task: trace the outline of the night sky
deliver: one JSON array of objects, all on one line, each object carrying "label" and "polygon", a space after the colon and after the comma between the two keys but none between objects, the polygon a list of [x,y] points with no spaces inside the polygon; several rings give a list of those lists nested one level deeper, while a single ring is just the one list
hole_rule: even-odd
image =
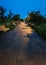
[{"label": "night sky", "polygon": [[14,14],[20,14],[22,18],[26,17],[28,13],[29,12],[33,11],[37,11],[37,10],[41,12],[42,15],[45,15],[46,13],[46,0],[0,0],[0,5],[4,7],[5,9],[6,7],[7,12],[6,13],[7,15],[10,9],[13,13]]}]

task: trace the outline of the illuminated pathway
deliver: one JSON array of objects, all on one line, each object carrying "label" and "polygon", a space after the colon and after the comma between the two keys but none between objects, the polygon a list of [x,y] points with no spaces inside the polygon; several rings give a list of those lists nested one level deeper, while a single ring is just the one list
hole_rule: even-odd
[{"label": "illuminated pathway", "polygon": [[10,32],[5,33],[2,35],[0,35],[0,65],[46,65],[46,41],[45,41],[38,35],[31,29],[33,28],[28,27],[27,24],[26,24],[23,22],[22,22],[12,31],[8,31]]}]

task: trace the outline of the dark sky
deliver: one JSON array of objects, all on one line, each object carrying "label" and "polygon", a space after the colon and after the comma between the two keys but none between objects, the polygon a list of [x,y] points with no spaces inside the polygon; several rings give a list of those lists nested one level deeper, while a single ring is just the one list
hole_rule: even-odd
[{"label": "dark sky", "polygon": [[11,9],[14,14],[20,14],[22,18],[26,17],[28,12],[34,11],[38,11],[36,10],[41,11],[41,14],[45,15],[46,13],[46,0],[0,0],[0,5],[1,5],[7,9],[7,13],[6,13],[7,15],[10,9]]}]

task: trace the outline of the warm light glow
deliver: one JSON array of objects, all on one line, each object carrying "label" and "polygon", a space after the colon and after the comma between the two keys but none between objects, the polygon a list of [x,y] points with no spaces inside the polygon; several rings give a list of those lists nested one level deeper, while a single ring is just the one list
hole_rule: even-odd
[{"label": "warm light glow", "polygon": [[23,39],[23,41],[22,41],[24,46],[27,46],[27,42],[29,42],[29,38],[27,36],[28,34],[31,35],[33,30],[31,29],[33,28],[28,27],[27,24],[26,24],[23,22],[21,22],[18,27],[19,27],[19,29],[20,33],[17,33],[21,35],[21,39]]},{"label": "warm light glow", "polygon": [[1,25],[0,27],[0,31],[4,31],[5,32],[9,30],[9,28],[6,28],[5,25]]}]

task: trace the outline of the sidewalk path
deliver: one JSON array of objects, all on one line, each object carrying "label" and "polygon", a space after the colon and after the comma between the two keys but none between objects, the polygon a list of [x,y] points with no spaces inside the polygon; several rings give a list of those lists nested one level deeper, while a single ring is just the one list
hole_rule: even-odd
[{"label": "sidewalk path", "polygon": [[28,27],[29,26],[25,23],[23,22],[19,22],[21,23],[12,31],[8,31],[10,32],[5,33],[2,35],[0,35],[0,65],[46,65],[46,41],[43,40],[32,28]]}]

